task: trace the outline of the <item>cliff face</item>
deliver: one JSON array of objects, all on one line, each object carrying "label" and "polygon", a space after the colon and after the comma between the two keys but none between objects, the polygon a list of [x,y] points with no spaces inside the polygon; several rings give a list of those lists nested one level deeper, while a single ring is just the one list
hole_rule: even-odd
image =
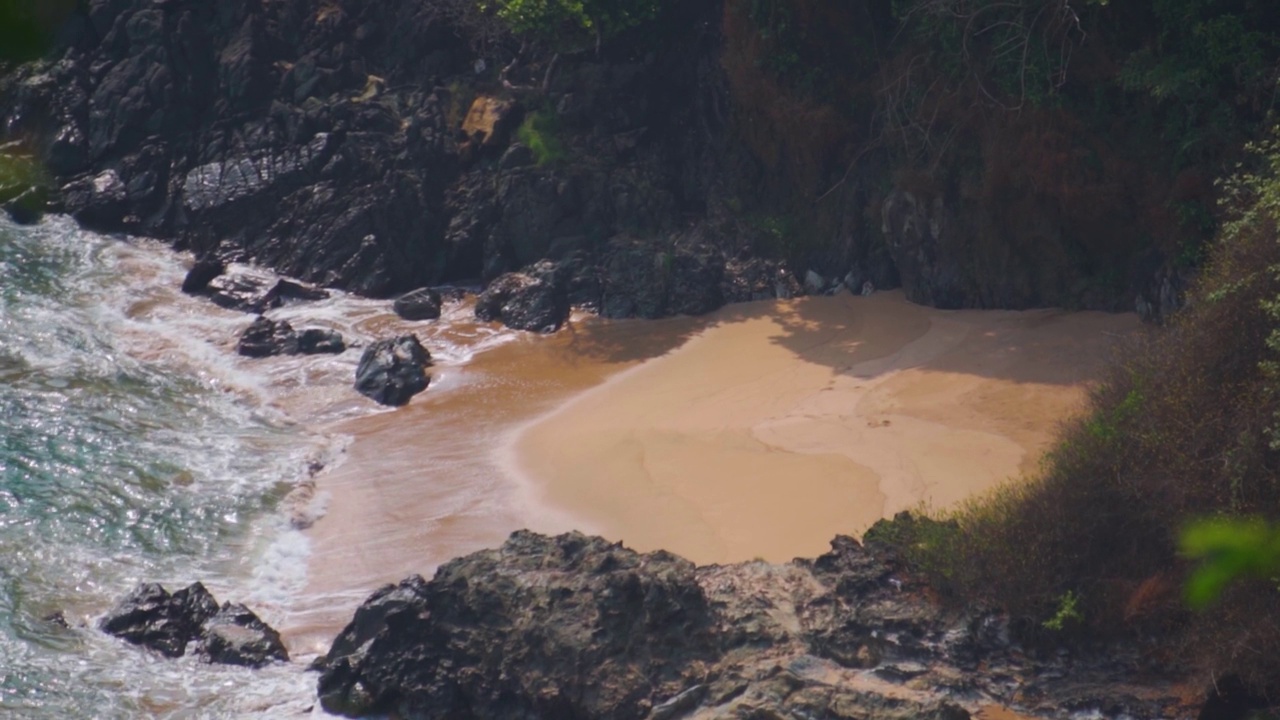
[{"label": "cliff face", "polygon": [[[715,12],[710,3],[691,3],[660,41],[562,57],[528,55],[511,67],[512,48],[490,46],[458,27],[445,2],[271,2],[267,3],[96,0],[69,22],[51,59],[18,67],[2,80],[0,115],[5,136],[43,160],[64,208],[90,227],[171,238],[181,247],[254,260],[309,280],[382,296],[430,283],[492,276],[548,256],[559,258],[598,248],[623,229],[649,237],[667,236],[703,210],[706,185],[701,168],[716,136],[715,36],[702,15]],[[505,154],[521,121],[536,113],[549,119],[571,153],[539,163],[528,150]]]},{"label": "cliff face", "polygon": [[[67,210],[91,228],[170,238],[181,248],[262,262],[284,273],[373,295],[389,295],[427,284],[494,277],[547,258],[557,262],[572,300],[617,315],[655,316],[732,301],[786,294],[813,269],[811,289],[903,286],[914,301],[945,307],[1024,307],[1051,304],[1102,309],[1146,308],[1153,317],[1176,305],[1197,231],[1185,225],[1204,220],[1214,168],[1203,162],[1155,163],[1165,145],[1144,141],[1141,122],[1095,123],[1070,100],[1106,75],[1106,44],[1050,27],[1080,54],[1070,74],[1084,89],[1015,109],[980,100],[981,81],[946,75],[946,59],[887,3],[868,0],[834,8],[799,0],[666,3],[659,19],[591,47],[557,53],[549,43],[525,43],[458,10],[466,3],[291,0],[267,3],[89,0],[70,16],[46,59],[11,68],[0,81],[0,127],[9,152],[29,153],[44,164],[55,209]],[[775,264],[742,266],[745,257],[787,260],[791,278]]]}]

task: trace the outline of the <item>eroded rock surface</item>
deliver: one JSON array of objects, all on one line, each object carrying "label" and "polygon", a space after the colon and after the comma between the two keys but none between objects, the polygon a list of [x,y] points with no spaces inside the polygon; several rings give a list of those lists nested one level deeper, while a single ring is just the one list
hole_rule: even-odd
[{"label": "eroded rock surface", "polygon": [[508,327],[520,330],[549,333],[558,330],[568,319],[570,312],[569,300],[555,264],[548,261],[542,261],[522,272],[504,274],[493,281],[477,299],[475,313],[480,320],[500,321]]},{"label": "eroded rock surface", "polygon": [[327,711],[354,716],[388,712],[415,718],[606,718],[624,720],[811,718],[926,718],[962,720],[983,703],[1012,704],[1041,717],[1172,718],[1186,711],[1182,699],[1164,685],[1128,683],[1127,678],[1139,677],[1137,660],[1122,653],[1090,659],[1060,655],[1036,661],[1010,641],[1006,620],[991,612],[950,613],[938,609],[889,559],[849,538],[837,538],[826,555],[785,565],[758,562],[699,568],[669,553],[640,554],[604,540],[575,533],[552,538],[521,531],[501,546],[446,563],[429,583],[416,576],[378,591],[359,610],[323,660],[318,694]]},{"label": "eroded rock surface", "polygon": [[442,303],[442,298],[439,292],[431,288],[421,288],[405,294],[396,299],[393,304],[393,309],[396,314],[403,319],[415,321],[420,320],[431,320],[440,318]]},{"label": "eroded rock surface", "polygon": [[196,643],[200,656],[209,662],[258,667],[277,661],[288,661],[288,654],[278,634],[243,605],[227,603],[221,606],[200,582],[171,594],[158,583],[141,584],[100,620],[99,627],[102,631],[170,657],[180,657],[186,654],[189,644]]},{"label": "eroded rock surface", "polygon": [[356,371],[355,387],[360,393],[381,404],[395,406],[404,405],[415,395],[428,388],[429,378],[425,370],[431,366],[431,356],[414,335],[405,335],[390,339],[380,340],[369,346],[363,354]]}]

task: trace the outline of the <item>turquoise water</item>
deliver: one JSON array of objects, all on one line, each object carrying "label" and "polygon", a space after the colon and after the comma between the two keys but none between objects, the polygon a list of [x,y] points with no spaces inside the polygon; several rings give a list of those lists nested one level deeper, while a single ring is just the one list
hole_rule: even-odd
[{"label": "turquoise water", "polygon": [[[0,717],[227,717],[296,715],[310,706],[312,678],[294,664],[260,672],[200,666],[194,659],[163,660],[92,631],[95,618],[138,581],[161,581],[173,587],[201,579],[222,599],[246,601],[270,622],[280,622],[300,577],[305,541],[274,512],[287,491],[325,444],[280,416],[263,410],[252,379],[231,365],[217,341],[233,331],[233,320],[207,317],[198,301],[172,293],[183,273],[179,258],[156,246],[80,232],[69,220],[54,218],[32,229],[0,222]],[[41,619],[56,611],[64,612],[74,629],[60,629]]]}]

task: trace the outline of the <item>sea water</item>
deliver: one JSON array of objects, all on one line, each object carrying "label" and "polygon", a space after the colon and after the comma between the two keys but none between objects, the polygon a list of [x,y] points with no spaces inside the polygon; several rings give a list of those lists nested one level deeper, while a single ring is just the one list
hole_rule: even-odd
[{"label": "sea water", "polygon": [[[258,670],[204,665],[196,658],[166,659],[96,631],[99,616],[139,582],[159,581],[173,591],[199,579],[222,601],[245,602],[270,624],[285,622],[291,600],[305,583],[307,540],[279,509],[294,485],[341,454],[343,439],[313,430],[327,419],[370,410],[348,387],[358,351],[332,357],[279,359],[254,365],[234,355],[234,338],[253,318],[177,293],[184,271],[183,258],[155,242],[95,235],[57,216],[31,228],[0,221],[0,717],[97,718],[280,717],[312,714],[315,676],[299,661]],[[384,304],[338,298],[319,304],[316,312],[349,332],[386,310]],[[46,619],[60,611],[71,629]],[[311,413],[305,425],[290,410]]]}]

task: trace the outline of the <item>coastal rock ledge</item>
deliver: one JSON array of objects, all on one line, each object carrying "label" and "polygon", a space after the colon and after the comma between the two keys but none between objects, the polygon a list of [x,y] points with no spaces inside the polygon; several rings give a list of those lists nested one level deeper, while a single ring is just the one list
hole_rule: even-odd
[{"label": "coastal rock ledge", "polygon": [[1012,705],[1038,717],[1165,718],[1195,714],[1168,685],[1127,682],[1138,676],[1138,659],[1114,651],[1090,660],[1059,654],[1048,660],[1033,660],[1009,640],[1009,627],[1001,615],[979,611],[955,613],[939,609],[910,577],[900,574],[891,558],[848,537],[836,537],[829,554],[780,566],[763,562],[701,567],[666,552],[640,554],[602,539],[574,533],[551,538],[520,530],[498,549],[482,551],[443,565],[430,583],[417,575],[373,593],[320,661],[319,697],[325,710],[352,717],[389,713],[394,717],[505,720],[536,718],[604,718],[616,720],[850,718],[963,720],[986,704]]}]

